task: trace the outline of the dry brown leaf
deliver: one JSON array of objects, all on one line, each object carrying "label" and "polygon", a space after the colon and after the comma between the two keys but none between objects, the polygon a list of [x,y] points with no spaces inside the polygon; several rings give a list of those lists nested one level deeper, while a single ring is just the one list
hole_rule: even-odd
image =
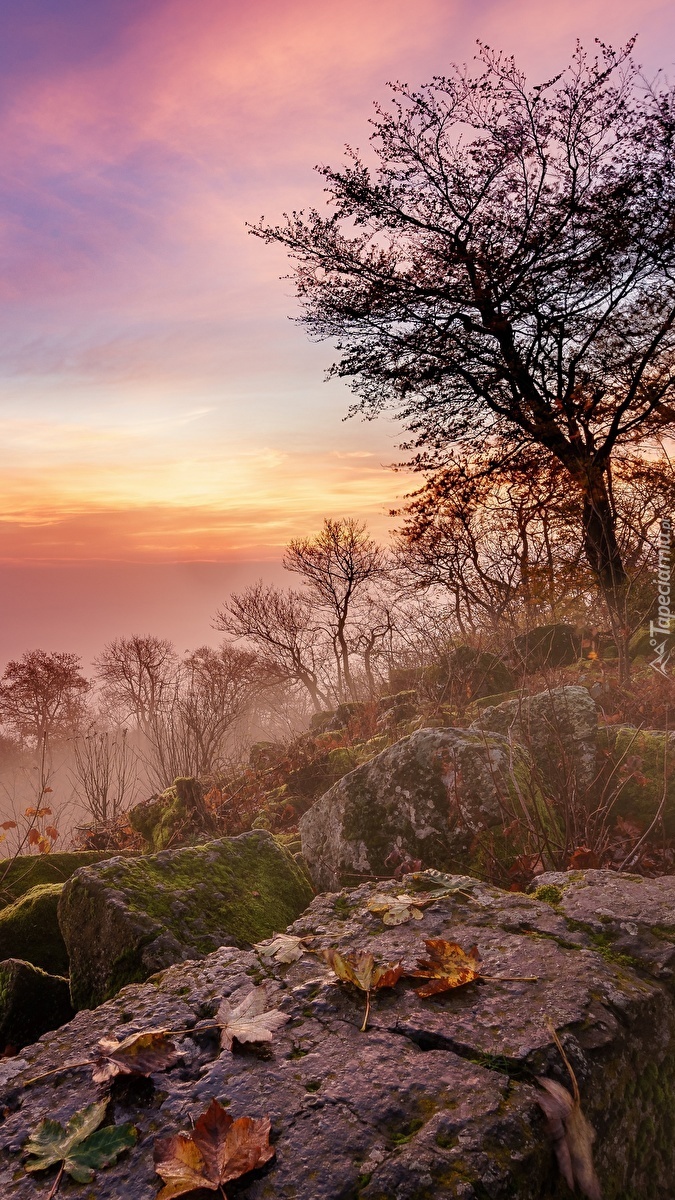
[{"label": "dry brown leaf", "polygon": [[403,968],[400,962],[386,966],[376,964],[373,955],[364,951],[358,951],[351,960],[334,948],[328,948],[323,951],[323,956],[339,979],[352,984],[366,993],[366,1008],[364,1021],[361,1027],[362,1032],[366,1030],[370,1007],[371,992],[382,988],[395,986],[403,973]]},{"label": "dry brown leaf", "polygon": [[554,1144],[554,1149],[561,1174],[573,1193],[577,1186],[581,1193],[590,1200],[602,1200],[601,1188],[594,1168],[592,1148],[596,1133],[582,1110],[577,1080],[556,1031],[549,1022],[549,1028],[570,1076],[573,1086],[573,1094],[555,1080],[539,1076],[536,1081],[542,1090],[537,1096],[537,1102],[547,1118],[547,1127]]},{"label": "dry brown leaf", "polygon": [[120,1074],[148,1076],[154,1072],[166,1069],[177,1061],[178,1053],[166,1030],[150,1030],[131,1035],[121,1042],[114,1038],[102,1038],[98,1043],[98,1055],[93,1063],[92,1080],[97,1083],[106,1083]]},{"label": "dry brown leaf", "polygon": [[474,981],[481,976],[480,965],[481,961],[476,945],[472,946],[467,953],[456,943],[440,939],[424,939],[429,958],[418,960],[418,969],[410,973],[414,977],[427,978],[431,982],[415,990],[418,996],[424,998],[453,989]]},{"label": "dry brown leaf", "polygon": [[280,963],[290,963],[301,958],[306,951],[304,944],[304,939],[294,935],[277,934],[268,942],[254,944],[254,947],[263,958],[272,959]]},{"label": "dry brown leaf", "polygon": [[396,926],[407,922],[412,919],[420,920],[424,917],[421,908],[432,902],[430,899],[412,896],[405,894],[394,896],[383,894],[376,894],[367,902],[367,908],[376,915],[381,915],[384,925]]},{"label": "dry brown leaf", "polygon": [[155,1170],[165,1183],[156,1200],[168,1200],[200,1188],[216,1191],[222,1190],[224,1184],[238,1178],[264,1164],[274,1156],[274,1148],[269,1144],[270,1118],[255,1119],[244,1117],[233,1119],[217,1100],[213,1099],[205,1112],[201,1114],[190,1134],[181,1133],[165,1138],[156,1139],[154,1151]]},{"label": "dry brown leaf", "polygon": [[289,1016],[276,1009],[268,1007],[270,1000],[270,993],[264,984],[253,989],[242,999],[233,1006],[228,998],[221,1002],[215,1019],[221,1030],[221,1045],[223,1049],[231,1050],[234,1038],[241,1043],[268,1043],[272,1041],[275,1031],[289,1020]]}]

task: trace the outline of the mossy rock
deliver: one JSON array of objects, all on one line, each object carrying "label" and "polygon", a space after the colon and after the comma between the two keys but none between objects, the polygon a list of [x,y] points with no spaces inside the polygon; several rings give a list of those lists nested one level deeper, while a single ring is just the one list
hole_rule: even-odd
[{"label": "mossy rock", "polygon": [[74,1012],[70,1001],[68,979],[49,974],[30,963],[12,958],[0,962],[0,1049],[12,1048],[17,1050],[36,1041],[45,1033],[59,1027],[72,1019]]},{"label": "mossy rock", "polygon": [[191,777],[179,777],[163,792],[133,807],[127,815],[132,828],[141,833],[151,849],[156,851],[212,836],[215,831],[213,821],[204,804],[204,788],[200,781]]},{"label": "mossy rock", "polygon": [[521,851],[515,836],[508,845],[500,835],[505,812],[517,793],[534,803],[539,798],[531,779],[531,763],[525,749],[510,745],[505,737],[449,728],[423,728],[402,739],[342,778],[299,820],[303,853],[317,889],[336,890],[360,876],[381,876],[391,873],[390,857],[393,853],[421,860],[425,867],[485,875],[485,842],[489,839],[491,850],[513,858]]},{"label": "mossy rock", "polygon": [[67,975],[69,970],[68,955],[58,921],[58,904],[64,883],[38,885],[0,912],[0,959],[18,959],[26,961],[52,974]]},{"label": "mossy rock", "polygon": [[621,786],[613,811],[615,815],[634,820],[647,828],[656,814],[663,796],[664,778],[664,755],[666,771],[666,796],[663,814],[663,822],[666,835],[671,838],[675,833],[675,736],[660,731],[640,730],[633,727],[621,726],[603,731],[610,750],[610,761],[612,768],[616,768],[615,780]]},{"label": "mossy rock", "polygon": [[47,854],[18,856],[4,865],[0,859],[0,906],[10,904],[31,889],[42,884],[64,883],[78,868],[110,859],[111,851],[74,851],[72,852],[54,852]]},{"label": "mossy rock", "polygon": [[79,871],[64,888],[59,907],[59,920],[70,959],[72,1001],[76,1008],[94,1007],[116,994],[126,984],[140,981],[178,961],[202,957],[222,945],[247,945],[285,929],[312,900],[312,890],[303,871],[279,842],[262,829],[237,836],[129,860],[118,858]]},{"label": "mossy rock", "polygon": [[535,627],[514,639],[515,656],[526,672],[532,672],[545,667],[553,668],[572,664],[579,659],[581,652],[581,637],[579,632],[574,626],[564,623],[552,623]]}]

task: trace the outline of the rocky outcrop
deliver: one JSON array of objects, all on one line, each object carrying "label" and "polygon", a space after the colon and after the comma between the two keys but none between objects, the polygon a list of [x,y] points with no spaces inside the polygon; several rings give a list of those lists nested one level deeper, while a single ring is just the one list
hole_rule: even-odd
[{"label": "rocky outcrop", "polygon": [[[536,1098],[535,1076],[545,1075],[571,1086],[546,1022],[553,1021],[580,1082],[582,1107],[596,1129],[595,1160],[605,1200],[660,1200],[671,1195],[674,1170],[675,996],[668,964],[657,965],[636,941],[629,957],[612,937],[623,923],[645,932],[664,920],[663,939],[675,917],[675,879],[637,881],[591,871],[549,883],[551,902],[464,881],[462,891],[427,906],[421,920],[389,928],[366,905],[375,892],[433,886],[437,879],[420,877],[318,897],[293,927],[312,951],[291,964],[279,964],[254,952],[224,946],[201,962],[175,965],[150,984],[132,987],[94,1012],[87,1012],[1,1066],[0,1194],[20,1200],[47,1195],[55,1173],[34,1177],[23,1174],[20,1154],[29,1132],[44,1115],[63,1121],[98,1095],[88,1070],[74,1071],[24,1087],[24,1081],[73,1059],[88,1058],[99,1037],[161,1027],[195,1031],[177,1038],[182,1061],[147,1084],[114,1086],[111,1114],[118,1123],[131,1121],[140,1132],[135,1149],[96,1177],[96,1200],[154,1200],[159,1186],[152,1164],[153,1139],[188,1127],[216,1096],[233,1116],[270,1116],[276,1157],[235,1187],[240,1200],[483,1200],[563,1200],[567,1195]],[[414,992],[420,980],[405,979],[375,997],[368,1031],[360,1034],[364,996],[339,983],[316,952],[333,945],[348,955],[362,949],[413,970],[427,938],[439,937],[478,947],[486,980],[425,1001]],[[289,1018],[267,1051],[222,1051],[208,1021],[222,997],[242,993],[268,976],[280,987],[276,1001]],[[597,901],[608,910],[607,938],[597,941]]]},{"label": "rocky outcrop", "polygon": [[572,664],[580,657],[582,640],[579,632],[575,627],[565,623],[552,623],[534,627],[525,633],[515,637],[513,645],[516,662],[528,673],[547,667],[558,667]]},{"label": "rocky outcrop", "polygon": [[584,791],[592,786],[597,774],[598,717],[596,704],[585,687],[571,685],[554,688],[531,696],[522,696],[483,710],[471,728],[477,731],[504,734],[527,748],[546,782],[557,788],[575,786]]},{"label": "rocky outcrop", "polygon": [[27,962],[11,958],[0,962],[0,1051],[7,1049],[12,1053],[35,1041],[46,1032],[54,1029],[70,1021],[74,1014],[70,1001],[68,979],[51,975]]},{"label": "rocky outcrop", "polygon": [[67,951],[59,925],[57,912],[59,900],[64,884],[44,884],[32,888],[12,904],[0,911],[0,959],[17,959],[24,960],[54,975],[67,975],[69,967]]},{"label": "rocky outcrop", "polygon": [[283,928],[303,910],[313,895],[305,875],[289,853],[268,832],[257,830],[242,835],[134,859],[117,858],[78,871],[65,886],[59,906],[59,920],[70,959],[71,994],[74,1008],[94,1007],[117,993],[125,984],[143,979],[175,962],[202,957],[220,945],[253,943]]},{"label": "rocky outcrop", "polygon": [[159,794],[134,806],[128,813],[129,822],[132,828],[141,834],[152,850],[157,851],[183,844],[188,841],[199,841],[215,833],[215,822],[204,801],[205,787],[194,777],[180,777],[175,779],[172,785]]},{"label": "rocky outcrop", "polygon": [[342,778],[303,815],[299,823],[303,855],[318,889],[333,889],[360,876],[389,874],[387,860],[393,851],[439,869],[469,870],[469,851],[477,833],[501,823],[504,804],[517,782],[525,793],[530,770],[526,752],[517,746],[510,746],[506,738],[450,728],[419,729]]}]

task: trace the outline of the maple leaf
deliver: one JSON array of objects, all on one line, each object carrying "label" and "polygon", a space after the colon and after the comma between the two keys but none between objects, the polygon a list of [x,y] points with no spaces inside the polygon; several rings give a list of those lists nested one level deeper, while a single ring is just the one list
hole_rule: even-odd
[{"label": "maple leaf", "polygon": [[273,959],[280,963],[290,963],[300,958],[306,951],[302,938],[293,935],[279,934],[266,943],[257,943],[253,945],[262,958]]},{"label": "maple leaf", "polygon": [[148,1076],[155,1071],[166,1069],[176,1063],[178,1056],[174,1043],[170,1040],[166,1030],[150,1030],[131,1035],[121,1042],[114,1038],[103,1038],[98,1041],[98,1055],[93,1064],[92,1078],[95,1083],[106,1083],[119,1074]]},{"label": "maple leaf", "polygon": [[474,981],[480,977],[480,958],[476,945],[472,946],[467,953],[456,943],[438,939],[424,939],[429,958],[418,960],[418,969],[410,973],[416,977],[427,978],[431,982],[416,990],[418,996],[424,998],[453,989]]},{"label": "maple leaf", "polygon": [[99,1128],[108,1104],[107,1097],[76,1112],[64,1126],[59,1122],[49,1119],[43,1120],[31,1134],[24,1148],[31,1155],[26,1164],[26,1171],[31,1172],[45,1170],[54,1165],[60,1164],[60,1169],[50,1196],[55,1196],[60,1181],[64,1172],[68,1174],[78,1183],[88,1183],[93,1180],[95,1171],[113,1163],[122,1152],[134,1145],[137,1135],[133,1126],[129,1124]]},{"label": "maple leaf", "polygon": [[217,1100],[213,1099],[208,1108],[197,1120],[191,1134],[181,1133],[165,1138],[156,1139],[154,1150],[155,1171],[165,1183],[156,1200],[168,1200],[199,1188],[222,1192],[223,1185],[244,1175],[269,1161],[275,1154],[274,1148],[269,1144],[270,1118],[255,1119],[248,1117],[233,1119]]},{"label": "maple leaf", "polygon": [[268,1043],[272,1041],[274,1032],[289,1020],[289,1016],[276,1009],[269,1009],[270,994],[265,985],[253,989],[241,1000],[233,1006],[228,998],[222,1001],[215,1019],[221,1030],[221,1045],[223,1049],[231,1050],[234,1038],[241,1043]]},{"label": "maple leaf", "polygon": [[375,963],[373,955],[365,951],[358,951],[351,960],[334,948],[328,948],[323,951],[324,957],[338,978],[344,982],[351,983],[366,994],[366,1010],[360,1032],[366,1031],[370,1008],[371,992],[395,985],[403,974],[403,968],[400,962],[383,966]]},{"label": "maple leaf", "polygon": [[428,897],[423,899],[405,894],[394,896],[383,894],[376,894],[367,902],[367,908],[377,915],[381,915],[384,924],[390,926],[396,926],[407,922],[411,919],[421,920],[423,918],[422,907],[432,902]]}]

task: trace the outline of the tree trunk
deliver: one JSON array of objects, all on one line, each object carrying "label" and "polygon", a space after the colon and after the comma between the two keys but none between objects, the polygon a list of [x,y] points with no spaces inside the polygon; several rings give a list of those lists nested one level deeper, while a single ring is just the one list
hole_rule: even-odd
[{"label": "tree trunk", "polygon": [[628,647],[630,632],[627,610],[627,601],[629,580],[625,570],[616,536],[616,517],[607,485],[606,471],[593,465],[589,470],[582,484],[583,498],[583,510],[582,517],[585,554],[597,581],[608,610],[613,634],[617,645],[619,662],[619,677],[622,682],[628,682],[630,670]]}]

